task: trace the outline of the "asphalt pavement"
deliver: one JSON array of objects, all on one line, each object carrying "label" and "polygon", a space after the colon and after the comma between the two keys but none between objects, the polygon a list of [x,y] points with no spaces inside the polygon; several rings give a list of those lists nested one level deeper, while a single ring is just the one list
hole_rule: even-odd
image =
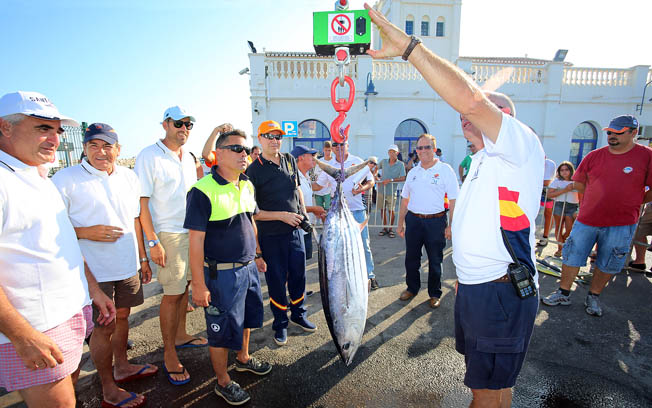
[{"label": "asphalt pavement", "polygon": [[[261,276],[265,306],[264,327],[252,331],[250,351],[253,355],[272,364],[274,368],[269,375],[263,377],[234,371],[234,352],[230,358],[230,376],[251,394],[251,407],[467,407],[471,400],[471,392],[463,385],[464,359],[454,349],[454,326],[453,317],[455,272],[449,247],[445,249],[442,306],[432,310],[428,304],[426,276],[427,260],[423,257],[422,290],[408,303],[397,299],[405,288],[404,239],[377,236],[379,229],[371,228],[371,244],[380,288],[370,293],[367,323],[363,343],[350,366],[346,367],[337,354],[322,312],[315,252],[307,267],[307,289],[316,293],[306,298],[309,318],[319,326],[315,333],[305,333],[296,326],[290,326],[288,345],[279,348],[273,341],[272,320],[264,277]],[[636,272],[623,272],[615,277],[600,297],[605,314],[600,319],[585,314],[583,304],[588,288],[587,284],[577,284],[570,306],[547,307],[541,304],[526,361],[514,389],[513,407],[652,407],[652,323],[650,303],[652,296],[652,278]],[[146,302],[132,311],[130,337],[136,345],[128,354],[134,362],[156,364],[160,369],[158,375],[125,385],[127,390],[146,394],[149,407],[227,407],[226,403],[213,393],[214,377],[206,348],[181,350],[180,358],[191,374],[191,382],[183,386],[170,385],[162,372],[162,344],[157,316],[161,293],[160,285],[154,282],[146,286]],[[77,387],[78,407],[99,407],[101,403],[101,385],[86,351],[82,375]],[[190,334],[205,335],[204,313],[200,308],[188,314],[188,326]],[[545,296],[558,287],[558,279],[543,274],[540,279],[540,293]],[[0,398],[0,406],[21,407],[22,403],[11,404],[10,394]],[[557,246],[551,242],[538,256],[551,256]],[[652,253],[647,264],[652,265]]]}]

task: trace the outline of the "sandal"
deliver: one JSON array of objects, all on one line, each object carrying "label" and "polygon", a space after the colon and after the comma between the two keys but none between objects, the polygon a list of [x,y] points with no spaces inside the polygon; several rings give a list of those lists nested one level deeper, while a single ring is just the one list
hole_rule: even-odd
[{"label": "sandal", "polygon": [[562,256],[562,252],[561,250],[557,250],[559,251],[555,252],[553,256],[557,258],[561,258]]},{"label": "sandal", "polygon": [[391,238],[395,238],[395,236],[396,236],[394,231],[390,230],[389,232],[388,230],[388,236]]},{"label": "sandal", "polygon": [[383,236],[387,234],[388,233],[387,229],[384,229],[379,232],[379,236]]}]

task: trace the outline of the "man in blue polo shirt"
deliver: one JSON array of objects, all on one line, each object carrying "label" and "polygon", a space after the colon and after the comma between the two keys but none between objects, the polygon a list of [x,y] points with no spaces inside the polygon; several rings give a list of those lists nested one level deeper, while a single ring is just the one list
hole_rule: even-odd
[{"label": "man in blue polo shirt", "polygon": [[232,381],[227,371],[229,349],[238,350],[235,371],[248,371],[258,375],[269,374],[272,366],[249,355],[250,328],[262,327],[264,310],[258,273],[266,270],[265,260],[256,256],[257,233],[253,215],[258,212],[252,184],[243,173],[248,164],[249,148],[245,147],[246,137],[243,131],[235,130],[220,135],[216,144],[217,165],[211,169],[211,177],[205,177],[196,183],[188,193],[186,215],[184,227],[189,229],[189,255],[192,278],[193,299],[198,306],[204,306],[211,361],[217,378],[215,393],[232,405],[241,405],[251,398],[236,382]]},{"label": "man in blue polo shirt", "polygon": [[[277,122],[271,120],[261,123],[258,130],[258,139],[262,149],[262,154],[247,169],[246,173],[255,188],[257,203],[260,211],[255,218],[258,224],[261,253],[267,264],[266,278],[270,300],[270,307],[274,316],[272,327],[274,331],[274,341],[280,346],[287,344],[288,306],[291,311],[290,321],[299,326],[306,332],[315,332],[316,326],[305,317],[307,311],[303,305],[305,288],[305,246],[302,231],[299,226],[306,213],[303,196],[299,187],[300,183],[299,171],[296,160],[292,155],[280,152],[284,132]],[[289,303],[286,294],[286,287],[290,297]]]}]

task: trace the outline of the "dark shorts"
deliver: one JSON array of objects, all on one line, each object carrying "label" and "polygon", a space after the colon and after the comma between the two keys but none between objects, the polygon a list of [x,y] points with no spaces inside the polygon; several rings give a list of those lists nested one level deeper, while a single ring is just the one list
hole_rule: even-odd
[{"label": "dark shorts", "polygon": [[259,276],[255,261],[246,266],[233,269],[217,271],[217,279],[210,279],[208,268],[204,268],[205,283],[211,294],[211,301],[208,308],[204,308],[209,346],[237,350],[242,349],[243,329],[262,327],[264,311]]},{"label": "dark shorts", "polygon": [[554,202],[553,214],[558,216],[562,216],[562,210],[564,216],[573,217],[577,212],[578,208],[578,204],[565,202]]},{"label": "dark shorts", "polygon": [[517,295],[511,283],[489,283],[470,285],[459,284],[455,304],[455,326],[456,350],[465,356],[466,372],[463,384],[472,389],[490,389],[495,390],[513,387],[523,364],[531,336],[538,307],[538,295],[521,300]]},{"label": "dark shorts", "polygon": [[[99,287],[108,297],[114,301],[116,309],[134,307],[143,304],[144,300],[143,291],[141,281],[140,272],[132,277],[117,281],[98,282]],[[99,314],[99,310],[93,303],[93,322],[96,326],[100,326],[97,321]]]}]

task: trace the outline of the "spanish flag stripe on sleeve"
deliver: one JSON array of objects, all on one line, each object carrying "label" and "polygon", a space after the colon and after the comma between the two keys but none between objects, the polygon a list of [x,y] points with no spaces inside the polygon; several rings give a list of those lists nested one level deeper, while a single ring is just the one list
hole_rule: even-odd
[{"label": "spanish flag stripe on sleeve", "polygon": [[519,192],[511,191],[505,187],[499,187],[499,197],[500,219],[501,226],[508,231],[520,231],[525,229],[529,229],[530,225],[529,220],[524,212],[517,204],[519,195]]}]

